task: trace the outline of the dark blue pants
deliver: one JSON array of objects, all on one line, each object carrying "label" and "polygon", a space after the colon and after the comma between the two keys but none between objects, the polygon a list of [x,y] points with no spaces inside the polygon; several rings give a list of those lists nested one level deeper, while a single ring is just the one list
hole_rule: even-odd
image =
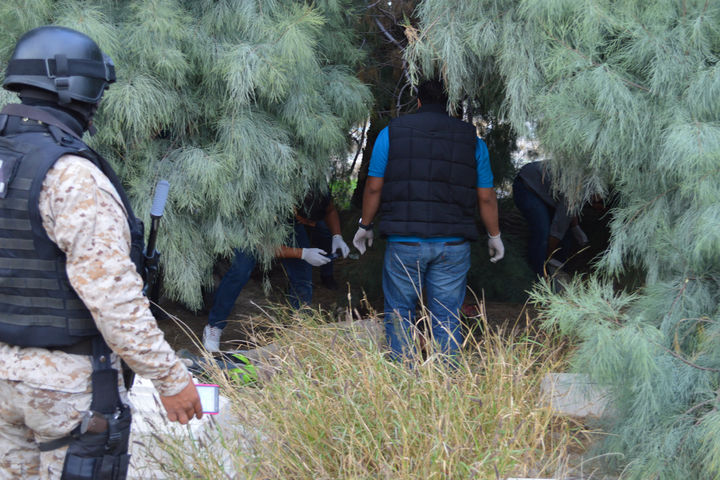
[{"label": "dark blue pants", "polygon": [[[212,308],[209,313],[208,322],[210,326],[223,329],[227,324],[227,319],[240,293],[248,281],[256,264],[256,260],[254,256],[240,249],[235,249],[235,258],[230,268],[221,281],[216,291]],[[282,263],[287,273],[290,283],[288,294],[288,301],[294,308],[298,308],[302,305],[310,303],[312,296],[312,266],[301,259],[281,259]],[[308,237],[302,225],[295,223],[291,244],[298,248],[308,248],[310,244]]]},{"label": "dark blue pants", "polygon": [[[524,216],[528,223],[530,235],[528,251],[528,258],[531,268],[538,276],[542,276],[544,272],[544,264],[547,258],[548,240],[551,225],[555,209],[544,202],[540,197],[527,187],[520,178],[516,177],[513,183],[513,195],[514,203]],[[553,257],[563,262],[567,259],[567,253],[573,244],[567,233],[561,243],[560,251],[554,254]]]}]

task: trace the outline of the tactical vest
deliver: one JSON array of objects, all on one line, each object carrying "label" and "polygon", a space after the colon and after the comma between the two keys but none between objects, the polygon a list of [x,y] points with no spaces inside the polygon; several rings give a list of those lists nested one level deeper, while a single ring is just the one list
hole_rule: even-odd
[{"label": "tactical vest", "polygon": [[54,127],[35,122],[37,131],[18,132],[4,126],[8,116],[0,115],[3,131],[0,137],[0,232],[0,341],[24,347],[61,347],[74,345],[99,333],[90,313],[71,286],[66,271],[66,256],[48,237],[43,227],[38,202],[43,180],[49,170],[61,156],[68,154],[81,156],[93,162],[108,177],[119,194],[127,212],[132,241],[131,256],[138,272],[142,272],[143,236],[142,223],[135,217],[119,180],[107,162],[80,140],[69,135]]},{"label": "tactical vest", "polygon": [[462,237],[471,241],[478,238],[475,216],[477,200],[477,175],[475,153],[477,139],[475,127],[468,123],[449,117],[441,105],[428,105],[420,108],[418,113],[402,116],[391,121],[389,125],[389,151],[381,197],[379,232],[383,235],[417,236],[422,238],[443,237]]}]

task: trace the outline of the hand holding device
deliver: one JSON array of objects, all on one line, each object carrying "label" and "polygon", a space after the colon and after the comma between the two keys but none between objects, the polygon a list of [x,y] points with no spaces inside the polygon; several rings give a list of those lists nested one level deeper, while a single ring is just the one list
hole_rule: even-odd
[{"label": "hand holding device", "polygon": [[332,242],[331,253],[334,254],[339,249],[343,258],[347,257],[350,251],[348,246],[340,234],[335,234],[332,238]]},{"label": "hand holding device", "polygon": [[170,396],[160,396],[160,400],[167,413],[168,420],[178,422],[184,425],[188,423],[193,417],[202,418],[202,409],[199,396],[195,386],[190,378],[187,384],[178,394]]},{"label": "hand holding device", "polygon": [[324,250],[317,248],[302,248],[301,259],[313,266],[321,266],[331,261],[327,254]]}]

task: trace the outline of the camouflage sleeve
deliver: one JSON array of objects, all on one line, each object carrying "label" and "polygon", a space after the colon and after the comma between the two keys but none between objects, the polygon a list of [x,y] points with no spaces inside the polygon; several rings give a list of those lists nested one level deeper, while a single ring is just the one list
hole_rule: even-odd
[{"label": "camouflage sleeve", "polygon": [[88,160],[77,156],[67,155],[57,161],[44,180],[39,203],[43,224],[49,236],[67,256],[66,268],[70,282],[91,313],[101,333],[112,350],[121,356],[136,373],[152,380],[159,393],[164,396],[176,395],[188,384],[189,376],[186,368],[166,341],[149,309],[149,302],[142,294],[142,281],[129,257],[130,235],[126,212],[116,190],[104,174]]}]

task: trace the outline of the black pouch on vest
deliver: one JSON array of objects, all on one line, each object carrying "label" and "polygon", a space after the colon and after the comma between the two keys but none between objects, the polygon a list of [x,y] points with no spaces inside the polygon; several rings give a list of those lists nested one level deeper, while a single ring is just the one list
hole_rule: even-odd
[{"label": "black pouch on vest", "polygon": [[127,475],[130,457],[128,453],[131,419],[130,407],[124,406],[117,418],[113,415],[104,415],[108,422],[108,431],[100,433],[91,433],[87,432],[78,436],[71,441],[67,451],[61,480],[124,480]]},{"label": "black pouch on vest", "polygon": [[15,152],[11,152],[4,149],[0,149],[0,198],[6,198],[8,193],[9,187],[17,171],[17,169],[20,163],[19,161],[23,155]]}]

